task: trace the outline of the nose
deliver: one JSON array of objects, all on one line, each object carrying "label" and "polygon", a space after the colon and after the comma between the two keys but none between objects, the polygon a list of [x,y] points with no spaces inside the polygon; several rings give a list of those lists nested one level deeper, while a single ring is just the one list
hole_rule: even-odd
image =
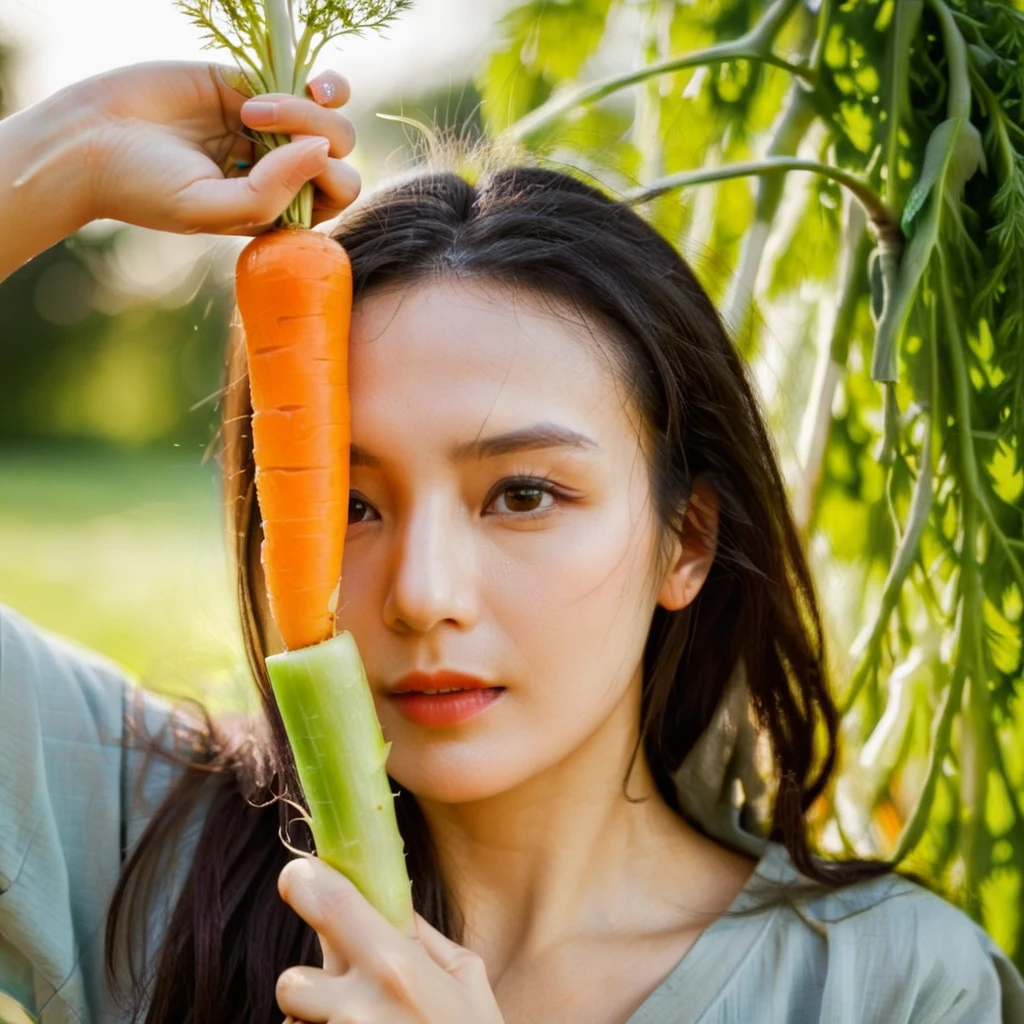
[{"label": "nose", "polygon": [[427,633],[438,625],[446,623],[460,629],[470,628],[477,622],[478,610],[474,548],[469,523],[440,494],[412,512],[400,531],[395,550],[390,585],[383,612],[386,625],[400,632]]}]

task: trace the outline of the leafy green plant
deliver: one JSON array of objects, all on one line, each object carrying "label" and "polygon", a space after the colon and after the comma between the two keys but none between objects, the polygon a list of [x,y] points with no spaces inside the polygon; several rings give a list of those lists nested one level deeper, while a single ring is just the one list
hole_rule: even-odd
[{"label": "leafy green plant", "polygon": [[[503,42],[482,73],[480,86],[491,130],[546,161],[567,165],[631,199],[695,263],[751,363],[771,418],[831,621],[847,753],[840,782],[819,823],[825,845],[896,857],[960,899],[1024,965],[1020,908],[1024,873],[1024,722],[1018,703],[1024,664],[1021,633],[1024,586],[1024,10],[1021,0],[568,0],[530,0],[508,14]],[[615,48],[624,37],[637,40],[632,55]]]}]

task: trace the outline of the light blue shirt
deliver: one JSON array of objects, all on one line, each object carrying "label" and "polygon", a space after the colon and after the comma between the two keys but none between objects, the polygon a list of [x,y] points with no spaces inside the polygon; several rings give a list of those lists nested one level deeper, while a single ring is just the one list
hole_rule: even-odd
[{"label": "light blue shirt", "polygon": [[[157,737],[168,722],[168,706],[139,690],[113,664],[37,628],[0,605],[0,1021],[10,1024],[33,1017],[47,1024],[113,1024],[122,1020],[106,987],[102,953],[106,908],[125,857],[180,771],[166,759],[132,748],[124,732],[129,704],[142,713],[145,733]],[[800,881],[783,847],[767,843],[753,875],[729,911],[705,930],[687,955],[629,1019],[636,1024],[1024,1024],[1024,982],[983,930],[955,907],[895,875],[743,915],[783,883]],[[202,823],[195,819],[180,843],[181,858],[168,866],[165,909],[171,905]]]}]

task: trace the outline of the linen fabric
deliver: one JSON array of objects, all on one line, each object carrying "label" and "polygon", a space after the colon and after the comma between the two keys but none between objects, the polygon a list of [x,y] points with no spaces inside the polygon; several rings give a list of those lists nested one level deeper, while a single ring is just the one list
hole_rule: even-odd
[{"label": "linen fabric", "polygon": [[[124,1019],[107,987],[102,961],[106,908],[124,859],[181,772],[183,746],[169,705],[141,690],[114,664],[42,630],[0,604],[0,1023],[15,1024],[34,1019],[46,1024],[116,1024]],[[719,716],[679,775],[680,794],[687,813],[717,839],[760,858],[756,870],[728,912],[705,929],[689,952],[629,1018],[633,1024],[1024,1024],[1024,981],[984,931],[952,905],[904,879],[891,875],[833,893],[809,886],[794,869],[783,846],[765,842],[745,827],[749,810],[741,796],[757,790],[753,771],[733,771],[739,749],[754,757],[744,730],[745,689],[740,679],[730,691]],[[154,948],[189,865],[202,823],[201,806],[160,872],[167,883],[150,925],[150,948]],[[166,756],[140,749],[125,722],[141,722],[143,732]]]}]

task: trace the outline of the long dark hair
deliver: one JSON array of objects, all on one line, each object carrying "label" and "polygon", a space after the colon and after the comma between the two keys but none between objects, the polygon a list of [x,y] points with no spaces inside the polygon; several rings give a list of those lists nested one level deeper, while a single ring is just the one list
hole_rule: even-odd
[{"label": "long dark hair", "polygon": [[[811,856],[806,815],[829,781],[836,755],[837,713],[828,691],[822,623],[810,574],[770,438],[745,368],[709,298],[679,254],[632,209],[568,175],[520,166],[494,173],[477,186],[452,173],[423,174],[372,197],[343,219],[334,235],[351,256],[356,299],[376,289],[438,278],[473,278],[534,291],[583,314],[614,342],[614,360],[648,429],[651,491],[662,527],[676,530],[695,479],[704,478],[720,498],[715,562],[695,602],[680,612],[656,611],[644,655],[641,730],[643,750],[662,796],[678,810],[673,775],[711,721],[732,676],[743,667],[753,709],[770,746],[775,799],[772,832],[804,875],[828,886],[844,885],[882,870],[884,865],[827,863]],[[237,332],[231,341],[223,406],[220,454],[245,645],[265,714],[262,738],[232,744],[211,722],[207,763],[189,768],[126,862],[107,922],[107,959],[113,976],[121,941],[142,952],[127,969],[132,993],[148,1006],[148,1022],[218,1023],[227,1019],[278,1023],[273,985],[288,965],[319,963],[315,936],[276,896],[276,876],[289,855],[278,837],[295,816],[280,796],[299,798],[298,782],[264,667],[267,636],[259,561],[260,519],[256,502],[244,346]],[[457,940],[461,919],[445,887],[426,826],[413,796],[404,794],[397,803],[418,912]],[[137,939],[163,851],[174,843],[189,815],[206,814],[192,865],[149,970]]]}]

